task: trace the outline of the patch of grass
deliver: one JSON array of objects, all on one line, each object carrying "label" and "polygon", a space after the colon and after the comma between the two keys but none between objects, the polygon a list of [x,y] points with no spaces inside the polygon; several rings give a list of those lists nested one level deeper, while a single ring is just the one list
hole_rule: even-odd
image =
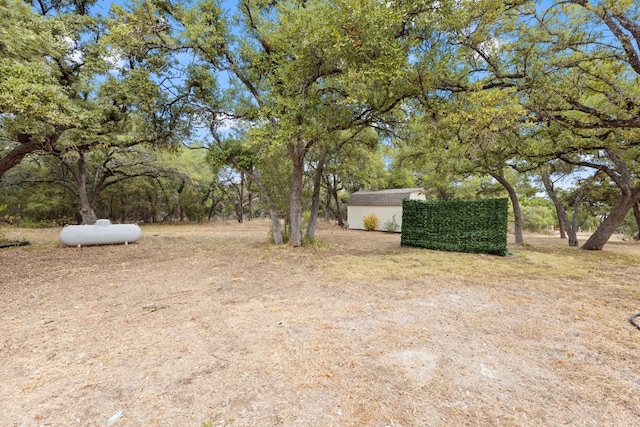
[{"label": "patch of grass", "polygon": [[223,413],[217,413],[212,420],[208,421],[202,423],[201,427],[228,427],[233,426],[234,422],[235,422],[234,418],[228,417],[224,417]]},{"label": "patch of grass", "polygon": [[305,247],[317,249],[327,249],[331,247],[331,246],[330,242],[324,241],[316,237],[312,238],[310,237],[305,235],[303,239],[303,247]]},{"label": "patch of grass", "polygon": [[[545,278],[544,282],[552,288],[555,281],[577,283],[585,279],[585,271],[606,272],[602,269],[614,269],[625,268],[636,265],[638,255],[617,250],[614,242],[605,247],[605,251],[584,251],[568,247],[565,241],[548,238],[528,237],[529,244],[511,247],[512,256],[500,258],[483,254],[473,254],[439,251],[416,248],[397,248],[395,236],[385,233],[372,235],[368,234],[356,244],[348,242],[333,242],[332,256],[325,259],[323,263],[327,276],[335,280],[353,282],[369,280],[383,281],[392,276],[406,280],[440,280],[449,281],[453,276],[458,280],[497,284],[513,282],[522,279]],[[346,253],[342,253],[339,248],[346,245],[354,247]],[[630,251],[629,244],[625,244],[620,247]]]},{"label": "patch of grass", "polygon": [[0,232],[0,249],[3,248],[22,246],[30,245],[29,244],[29,242],[25,239],[20,239],[10,238],[6,236],[4,232]]},{"label": "patch of grass", "polygon": [[[11,352],[0,380],[21,393],[7,395],[3,403],[4,415],[34,419],[57,416],[58,400],[45,398],[54,393],[62,398],[70,386],[82,391],[82,402],[69,402],[64,414],[50,420],[54,425],[68,425],[85,413],[87,405],[98,408],[100,396],[86,386],[85,372],[93,367],[91,357],[70,364],[67,357],[48,358],[50,342],[114,357],[113,335],[127,346],[118,346],[118,356],[132,361],[115,370],[94,370],[92,381],[103,383],[125,382],[134,375],[141,387],[158,390],[157,399],[141,399],[139,410],[128,412],[131,425],[144,425],[159,405],[168,406],[184,395],[192,396],[194,407],[215,409],[199,413],[168,414],[157,424],[209,427],[268,425],[484,425],[501,424],[530,426],[567,424],[634,425],[638,412],[637,396],[630,392],[640,377],[630,366],[639,350],[638,332],[627,320],[639,307],[640,244],[611,241],[602,252],[587,252],[567,247],[565,240],[526,235],[528,245],[511,247],[516,256],[500,258],[491,255],[444,252],[400,246],[400,236],[393,233],[369,233],[319,224],[317,243],[301,248],[270,245],[266,238],[270,223],[256,223],[171,226],[145,226],[141,244],[64,250],[56,248],[59,229],[43,230],[0,229],[10,238],[25,237],[35,243],[29,251],[4,251],[1,273],[3,295],[10,295],[11,303],[4,306],[4,317],[16,319],[3,337]],[[25,359],[43,372],[46,390],[32,387],[32,378],[21,375]],[[180,373],[180,380],[158,385],[154,377],[136,378],[137,371],[156,371],[171,378]],[[33,307],[34,300],[46,300],[52,311],[45,316]],[[166,309],[151,312],[141,309],[158,303]],[[46,343],[41,340],[43,322],[48,329]],[[24,400],[43,402],[25,409]],[[113,301],[108,310],[102,310],[104,301]],[[581,402],[581,411],[574,410],[573,402]],[[25,339],[29,345],[12,345]],[[179,367],[165,360],[179,360]],[[64,327],[55,327],[64,318]]]}]

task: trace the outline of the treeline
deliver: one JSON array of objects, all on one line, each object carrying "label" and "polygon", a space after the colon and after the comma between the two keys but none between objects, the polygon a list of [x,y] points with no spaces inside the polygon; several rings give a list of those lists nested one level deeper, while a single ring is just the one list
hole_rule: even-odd
[{"label": "treeline", "polygon": [[[120,164],[118,170],[112,169],[113,175],[101,183],[93,182],[105,160],[98,160],[90,156],[86,160],[88,194],[95,200],[92,205],[98,218],[108,218],[115,222],[162,223],[228,221],[243,221],[268,217],[268,211],[253,183],[242,174],[229,167],[212,165],[208,160],[206,150],[182,147],[172,151],[155,153],[149,151],[137,153],[127,152],[128,164]],[[36,226],[57,226],[82,222],[77,184],[73,174],[52,157],[38,156],[26,159],[6,173],[0,184],[0,224],[31,227]],[[322,192],[323,203],[320,212],[323,218],[343,224],[346,219],[346,193],[342,191],[336,200],[331,193],[331,183],[338,181],[337,177],[327,174],[322,178],[327,185]],[[136,169],[134,164],[144,163],[144,168]]]},{"label": "treeline", "polygon": [[[219,217],[269,216],[274,242],[301,246],[304,236],[313,240],[318,219],[324,216],[344,222],[344,204],[350,193],[359,189],[424,186],[432,197],[484,197],[498,193],[510,197],[516,243],[521,243],[539,193],[546,193],[557,226],[572,246],[578,245],[577,233],[588,224],[597,229],[581,248],[600,251],[612,234],[632,224],[640,228],[640,12],[637,2],[573,0],[421,0],[417,1],[341,0],[238,0],[231,11],[220,1],[133,0],[111,5],[95,0],[0,0],[0,201],[5,216],[93,223],[99,216],[138,221],[196,221]],[[188,155],[185,147],[199,147],[200,156]]]}]

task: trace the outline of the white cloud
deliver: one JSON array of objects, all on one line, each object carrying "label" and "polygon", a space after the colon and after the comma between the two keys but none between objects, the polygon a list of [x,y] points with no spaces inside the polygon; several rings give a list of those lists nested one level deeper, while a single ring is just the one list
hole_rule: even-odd
[{"label": "white cloud", "polygon": [[121,71],[124,67],[125,63],[123,58],[120,52],[116,49],[112,49],[107,57],[103,59],[112,67],[111,72],[117,72]]},{"label": "white cloud", "polygon": [[70,62],[80,64],[83,62],[83,56],[82,52],[78,47],[77,42],[69,36],[65,36],[63,40],[68,45],[68,51],[67,55],[65,59]]},{"label": "white cloud", "polygon": [[220,123],[217,128],[219,132],[225,134],[233,130],[238,127],[239,123],[234,119],[229,118],[225,118],[220,121]]}]

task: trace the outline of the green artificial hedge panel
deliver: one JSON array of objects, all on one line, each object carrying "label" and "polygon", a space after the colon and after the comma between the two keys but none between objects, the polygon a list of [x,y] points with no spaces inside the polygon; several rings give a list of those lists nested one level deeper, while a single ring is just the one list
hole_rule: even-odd
[{"label": "green artificial hedge panel", "polygon": [[404,199],[403,204],[401,246],[412,246],[438,250],[493,254],[503,256],[508,253],[507,242],[508,198],[498,199],[425,201],[418,200]]}]

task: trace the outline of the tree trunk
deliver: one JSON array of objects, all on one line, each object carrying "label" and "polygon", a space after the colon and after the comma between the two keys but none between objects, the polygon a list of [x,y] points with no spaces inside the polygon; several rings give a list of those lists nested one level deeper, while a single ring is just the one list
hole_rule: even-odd
[{"label": "tree trunk", "polygon": [[577,195],[574,201],[574,207],[571,224],[569,228],[572,234],[570,234],[569,239],[569,246],[578,246],[578,240],[577,236],[578,228],[578,213],[583,195],[583,191],[581,189]]},{"label": "tree trunk", "polygon": [[518,198],[516,192],[514,188],[504,177],[503,172],[498,173],[493,173],[491,174],[507,191],[512,204],[513,209],[514,213],[514,224],[515,244],[524,244],[523,231],[523,227],[522,212],[520,207]]},{"label": "tree trunk", "polygon": [[226,159],[233,164],[237,169],[245,174],[251,181],[255,183],[262,195],[265,199],[269,208],[270,215],[272,223],[272,236],[275,244],[279,245],[284,243],[280,221],[276,204],[270,196],[266,187],[258,175],[246,168],[240,165],[232,155]]},{"label": "tree trunk", "polygon": [[161,179],[156,178],[156,181],[161,191],[159,192],[162,194],[166,211],[165,210],[164,217],[159,222],[163,223],[169,219],[170,219],[173,210],[171,206],[170,195],[169,197],[168,191],[166,191],[160,180]]},{"label": "tree trunk", "polygon": [[[564,219],[569,219],[567,218],[563,218],[563,216],[562,212],[559,208],[554,202],[555,207],[556,211],[556,215],[558,219],[558,225],[561,239],[565,239],[567,238],[566,231],[567,227]],[[565,215],[566,217],[566,213],[565,211]]]},{"label": "tree trunk", "polygon": [[244,217],[244,190],[245,174],[241,170],[240,177],[240,182],[239,199],[236,205],[236,213],[238,223],[243,223]]},{"label": "tree trunk", "polygon": [[[623,222],[627,214],[640,199],[640,187],[633,188],[632,174],[624,161],[616,151],[611,149],[606,149],[605,152],[617,169],[613,169],[602,165],[595,164],[596,168],[606,173],[621,191],[620,196],[614,207],[607,217],[582,247],[585,250],[601,250],[612,235]],[[585,162],[579,163],[593,168],[593,163]]]},{"label": "tree trunk", "polygon": [[267,189],[257,175],[251,173],[250,175],[245,169],[245,172],[249,178],[253,181],[261,192],[266,201],[269,208],[270,216],[272,224],[272,236],[275,244],[280,245],[284,243],[281,224],[276,204],[273,200],[269,195]]},{"label": "tree trunk", "polygon": [[77,186],[80,203],[80,213],[82,220],[82,224],[95,224],[97,220],[97,215],[95,214],[93,206],[87,193],[86,172],[85,154],[84,150],[78,150],[79,156],[77,163],[78,170],[76,176],[76,186]]},{"label": "tree trunk", "polygon": [[[564,207],[558,198],[549,174],[548,166],[546,164],[542,169],[541,178],[547,194],[554,204],[557,214],[561,232],[561,239],[565,229],[569,236],[569,246],[578,246],[577,232],[577,227],[570,225],[568,215]],[[576,217],[576,213],[574,210],[574,225],[577,220]]]},{"label": "tree trunk", "polygon": [[178,218],[179,222],[183,223],[185,219],[185,215],[183,203],[182,194],[184,190],[186,185],[186,181],[182,180],[180,187],[177,190],[177,200]]},{"label": "tree trunk", "polygon": [[250,182],[247,182],[247,189],[248,195],[247,200],[248,220],[252,222],[253,216],[253,197],[252,190],[250,184]]},{"label": "tree trunk", "polygon": [[324,218],[325,222],[331,221],[330,220],[330,215],[332,196],[332,195],[328,188],[326,195],[324,211]]},{"label": "tree trunk", "polygon": [[335,192],[335,199],[337,204],[338,202],[337,190],[335,190],[336,184],[336,178],[334,174],[330,174],[323,177],[325,185],[327,192],[325,204],[325,212],[324,214],[326,222],[330,220],[331,213],[336,220],[337,220],[339,225],[343,227],[342,220],[338,214],[338,209],[333,210],[332,204],[334,197]]},{"label": "tree trunk", "polygon": [[216,204],[212,201],[211,207],[209,208],[208,215],[208,222],[211,222],[213,215],[215,210]]},{"label": "tree trunk", "polygon": [[290,203],[290,234],[289,245],[296,247],[302,246],[302,193],[303,187],[304,159],[306,150],[302,143],[300,142],[288,146],[293,165],[293,170],[291,186]]},{"label": "tree trunk", "polygon": [[307,226],[306,234],[309,239],[314,239],[316,230],[318,217],[320,206],[320,194],[322,179],[322,175],[324,168],[326,149],[327,148],[323,147],[320,150],[320,154],[316,169],[314,174],[313,187],[312,201],[309,222]]},{"label": "tree trunk", "polygon": [[284,242],[280,220],[275,203],[271,202],[270,201],[269,206],[270,215],[272,222],[272,233],[274,244],[279,245],[283,244]]},{"label": "tree trunk", "polygon": [[153,192],[155,193],[149,195],[150,208],[150,212],[152,224],[157,222],[158,215],[157,206],[158,206],[157,201],[158,197],[157,196],[157,190]]},{"label": "tree trunk", "polygon": [[601,250],[607,242],[624,220],[627,214],[640,200],[640,189],[636,189],[635,191],[623,193],[610,213],[594,233],[581,248],[584,250]]},{"label": "tree trunk", "polygon": [[338,192],[336,186],[336,178],[334,175],[333,180],[334,180],[334,184],[332,187],[332,192],[336,205],[335,213],[338,223],[339,227],[344,227],[344,223],[342,213],[340,207],[340,202]]},{"label": "tree trunk", "polygon": [[640,202],[636,202],[633,207],[633,211],[638,231],[636,235],[636,240],[640,240]]}]

